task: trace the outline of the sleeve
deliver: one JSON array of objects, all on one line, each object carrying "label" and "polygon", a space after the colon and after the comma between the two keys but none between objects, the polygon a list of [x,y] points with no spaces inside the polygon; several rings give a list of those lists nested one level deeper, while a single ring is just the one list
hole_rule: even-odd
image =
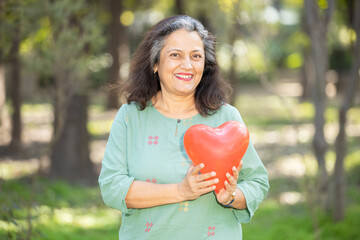
[{"label": "sleeve", "polygon": [[[270,187],[268,180],[268,176],[267,171],[264,166],[255,149],[250,138],[249,145],[245,154],[243,157],[243,166],[239,174],[238,182],[237,186],[243,193],[245,197],[246,201],[247,209],[232,209],[235,216],[240,223],[245,223],[249,222],[260,204],[266,196],[268,191]],[[233,119],[244,123],[237,109],[235,109]]]},{"label": "sleeve", "polygon": [[112,125],[105,151],[104,157],[102,161],[102,166],[99,178],[98,180],[103,200],[107,206],[120,210],[121,212],[130,214],[135,210],[131,209],[128,209],[125,202],[125,198],[134,178],[129,176],[127,158],[127,131],[126,120],[125,122],[127,105],[124,104],[120,109],[117,114]]}]

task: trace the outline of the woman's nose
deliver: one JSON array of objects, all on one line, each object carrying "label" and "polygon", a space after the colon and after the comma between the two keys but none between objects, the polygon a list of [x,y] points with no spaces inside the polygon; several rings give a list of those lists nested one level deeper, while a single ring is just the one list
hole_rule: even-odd
[{"label": "woman's nose", "polygon": [[191,57],[185,57],[182,62],[182,67],[185,69],[192,69],[192,62],[190,58]]}]

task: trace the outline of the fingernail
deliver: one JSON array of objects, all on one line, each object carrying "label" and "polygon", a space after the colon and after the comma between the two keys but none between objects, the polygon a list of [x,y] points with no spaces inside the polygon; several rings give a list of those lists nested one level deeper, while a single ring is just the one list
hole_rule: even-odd
[{"label": "fingernail", "polygon": [[219,181],[219,179],[217,178],[213,181],[216,183],[220,182]]},{"label": "fingernail", "polygon": [[235,171],[237,170],[235,166],[233,166],[232,170]]},{"label": "fingernail", "polygon": [[216,176],[216,172],[212,171],[214,172],[211,172],[211,176]]},{"label": "fingernail", "polygon": [[202,168],[205,166],[202,162],[200,165],[201,169]]},{"label": "fingernail", "polygon": [[225,176],[230,177],[230,174],[228,173],[225,174],[227,175]]}]

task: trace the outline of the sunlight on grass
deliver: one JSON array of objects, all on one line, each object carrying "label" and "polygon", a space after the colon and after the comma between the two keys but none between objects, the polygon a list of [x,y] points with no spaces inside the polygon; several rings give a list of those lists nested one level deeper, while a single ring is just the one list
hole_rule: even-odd
[{"label": "sunlight on grass", "polygon": [[31,103],[24,103],[21,105],[21,109],[22,113],[27,113],[42,112],[40,113],[47,112],[51,112],[53,111],[53,107],[52,104],[48,103],[35,103],[37,104]]},{"label": "sunlight on grass", "polygon": [[332,123],[337,122],[338,118],[338,109],[337,109],[333,107],[328,107],[325,112],[325,115],[326,121]]},{"label": "sunlight on grass", "polygon": [[91,136],[99,136],[108,134],[111,128],[113,121],[114,120],[92,120],[94,121],[89,121],[87,127],[88,125],[88,130]]},{"label": "sunlight on grass", "polygon": [[280,194],[279,199],[280,203],[286,205],[292,205],[296,204],[305,200],[305,199],[302,193],[291,191],[293,192],[284,192]]},{"label": "sunlight on grass", "polygon": [[[40,206],[32,209],[31,212],[33,217],[32,224],[34,231],[44,234],[50,237],[50,239],[80,239],[85,236],[78,234],[84,231],[93,231],[97,229],[105,229],[114,228],[113,233],[109,232],[108,235],[115,235],[116,231],[116,228],[120,226],[120,212],[110,209],[67,208],[57,209],[52,209],[47,206]],[[11,221],[13,222],[0,221],[0,233],[4,231],[14,235],[18,235],[29,227],[26,218],[20,219],[22,218]],[[53,238],[49,236],[55,236],[60,234],[60,237]],[[85,239],[95,239],[97,238],[86,237]],[[39,239],[38,237],[33,239]]]},{"label": "sunlight on grass", "polygon": [[349,121],[353,123],[354,124],[360,124],[360,108],[359,106],[351,108],[348,112],[348,115]]},{"label": "sunlight on grass", "polygon": [[70,225],[85,229],[90,228],[98,228],[110,225],[119,225],[120,213],[111,209],[105,209],[100,211],[96,209],[69,208],[63,208],[61,209],[55,209],[54,212],[53,219],[56,224],[63,225]]},{"label": "sunlight on grass", "polygon": [[326,162],[325,161],[327,171],[329,172],[333,172],[335,166],[336,156],[335,152],[332,150],[330,151],[328,151],[325,156]]},{"label": "sunlight on grass", "polygon": [[304,164],[305,162],[306,174],[309,176],[315,176],[317,174],[318,168],[317,162],[313,154],[306,154],[303,156]]},{"label": "sunlight on grass", "polygon": [[315,109],[312,103],[308,102],[304,102],[300,104],[299,105],[296,112],[297,112],[297,117],[305,118],[308,119],[312,119],[314,115],[315,111]]},{"label": "sunlight on grass", "polygon": [[304,164],[304,160],[302,156],[302,155],[296,153],[290,155],[284,156],[278,159],[276,163],[276,168],[278,169],[279,173],[284,175],[285,176],[300,177],[304,175],[305,175],[306,168]]},{"label": "sunlight on grass", "polygon": [[359,149],[347,155],[346,159],[345,160],[345,169],[348,170],[353,169],[351,168],[359,167],[360,165],[360,151]]},{"label": "sunlight on grass", "polygon": [[27,161],[4,161],[0,162],[0,178],[7,180],[12,179],[14,179],[26,176],[33,174],[37,171],[38,171],[39,165],[39,161],[36,159],[31,159]]},{"label": "sunlight on grass", "polygon": [[88,107],[89,115],[91,115],[101,113],[105,111],[105,106],[102,104],[92,104]]}]

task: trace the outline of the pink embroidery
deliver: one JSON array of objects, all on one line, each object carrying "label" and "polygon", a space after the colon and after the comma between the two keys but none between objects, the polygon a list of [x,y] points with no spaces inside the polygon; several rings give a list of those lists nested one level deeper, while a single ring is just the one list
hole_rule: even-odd
[{"label": "pink embroidery", "polygon": [[213,227],[209,226],[208,228],[209,232],[206,234],[209,236],[214,236],[215,234],[215,226],[211,226]]},{"label": "pink embroidery", "polygon": [[154,137],[150,136],[148,137],[149,141],[147,142],[150,146],[152,143],[152,138]]},{"label": "pink embroidery", "polygon": [[[153,142],[156,146],[159,142],[157,140],[160,138],[157,136],[154,137],[150,136],[148,137],[149,141],[147,142],[150,146]],[[151,140],[155,139],[155,141],[154,142]]]},{"label": "pink embroidery", "polygon": [[149,232],[150,231],[152,226],[153,226],[153,223],[146,223],[146,228],[145,232]]},{"label": "pink embroidery", "polygon": [[181,202],[180,204],[179,211],[182,211],[187,212],[189,210],[188,207],[189,203],[187,202]]},{"label": "pink embroidery", "polygon": [[156,183],[157,181],[155,178],[151,180],[149,179],[147,179],[146,182],[151,182]]}]

